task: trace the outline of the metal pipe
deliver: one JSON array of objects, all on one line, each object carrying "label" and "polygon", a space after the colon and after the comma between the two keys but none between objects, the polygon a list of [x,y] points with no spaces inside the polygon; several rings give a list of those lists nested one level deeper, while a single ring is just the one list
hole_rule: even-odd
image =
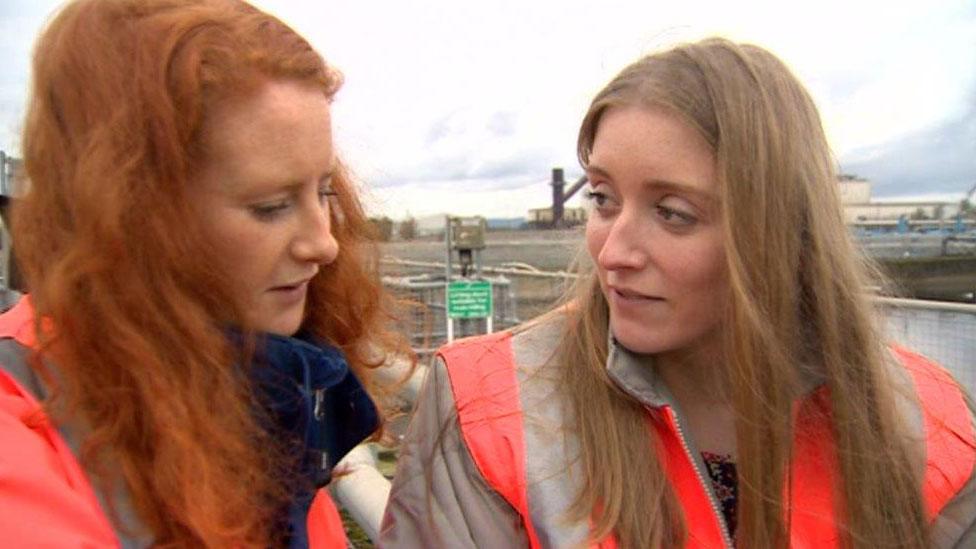
[{"label": "metal pipe", "polygon": [[885,306],[921,310],[928,310],[944,312],[953,312],[966,313],[976,315],[976,304],[910,299],[886,297],[874,297],[876,303]]},{"label": "metal pipe", "polygon": [[584,175],[577,180],[571,187],[564,192],[563,197],[564,202],[567,201],[588,182],[588,178]]},{"label": "metal pipe", "polygon": [[415,365],[412,374],[410,371],[411,365],[410,361],[400,358],[395,358],[375,370],[375,376],[380,383],[390,385],[400,383],[398,396],[412,406],[417,400],[424,382],[428,369],[427,367],[419,364]]},{"label": "metal pipe", "polygon": [[[580,275],[573,273],[568,273],[564,271],[548,272],[550,271],[533,271],[521,269],[492,267],[483,267],[483,272],[491,274],[497,274],[543,278],[576,279]],[[386,264],[410,267],[416,267],[434,269],[445,269],[445,264],[437,262],[429,262],[399,259],[387,256],[381,259],[380,262]]]},{"label": "metal pipe", "polygon": [[378,540],[383,513],[391,490],[391,483],[378,471],[373,453],[368,446],[360,445],[352,450],[337,466],[337,470],[344,472],[331,483],[330,489],[335,498],[348,512],[371,540]]}]

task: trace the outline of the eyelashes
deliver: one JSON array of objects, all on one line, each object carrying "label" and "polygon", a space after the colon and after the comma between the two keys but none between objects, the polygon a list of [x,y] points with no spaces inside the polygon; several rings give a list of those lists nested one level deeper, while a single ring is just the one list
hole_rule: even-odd
[{"label": "eyelashes", "polygon": [[677,226],[689,227],[694,225],[698,222],[698,218],[692,214],[676,209],[665,206],[659,204],[656,208],[659,217],[667,223]]},{"label": "eyelashes", "polygon": [[605,206],[610,197],[607,194],[602,192],[590,190],[586,190],[583,195],[585,200],[598,208]]},{"label": "eyelashes", "polygon": [[290,205],[289,201],[285,200],[280,202],[250,206],[249,209],[252,215],[259,220],[264,221],[272,221],[279,217],[284,211],[288,209]]},{"label": "eyelashes", "polygon": [[[663,198],[653,205],[653,214],[664,225],[673,230],[687,230],[698,224],[700,220],[699,216],[683,208],[678,208],[664,204],[668,199],[679,200],[670,195]],[[620,208],[613,196],[606,192],[599,190],[586,190],[583,195],[586,202],[601,217],[612,217]]]},{"label": "eyelashes", "polygon": [[[296,200],[293,196],[267,203],[261,203],[249,206],[248,209],[253,217],[258,220],[264,222],[272,222],[284,216],[288,211],[294,207]],[[317,192],[320,205],[327,206],[329,198],[339,195],[332,187],[324,187]]]}]

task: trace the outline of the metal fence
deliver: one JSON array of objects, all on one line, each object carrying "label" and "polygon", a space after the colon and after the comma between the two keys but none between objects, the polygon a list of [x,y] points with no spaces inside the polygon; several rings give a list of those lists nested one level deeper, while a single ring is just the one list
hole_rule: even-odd
[{"label": "metal fence", "polygon": [[[426,274],[417,274],[408,276],[395,277],[387,276],[383,278],[383,283],[397,298],[400,305],[398,329],[409,338],[412,347],[422,360],[447,341],[446,283],[444,275]],[[511,281],[503,275],[481,277],[491,283],[493,308],[492,331],[502,330],[520,323],[520,319],[516,310],[516,300]],[[460,318],[453,320],[453,336],[457,338],[486,333],[488,329],[487,318]]]},{"label": "metal fence", "polygon": [[879,303],[884,319],[888,337],[893,342],[911,349],[941,364],[950,371],[971,394],[976,394],[976,305],[969,304],[887,298],[880,298]]}]

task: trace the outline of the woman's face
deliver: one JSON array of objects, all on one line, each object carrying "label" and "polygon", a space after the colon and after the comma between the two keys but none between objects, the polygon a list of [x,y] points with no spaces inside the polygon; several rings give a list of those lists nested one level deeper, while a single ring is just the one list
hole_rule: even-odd
[{"label": "woman's face", "polygon": [[586,171],[592,189],[588,195],[592,207],[586,230],[587,248],[596,266],[602,290],[609,303],[612,335],[625,347],[638,353],[678,353],[715,348],[721,312],[728,293],[714,154],[702,136],[677,116],[661,108],[615,107],[602,114]]},{"label": "woman's face", "polygon": [[220,264],[229,272],[246,316],[242,321],[257,329],[281,335],[293,335],[302,324],[309,282],[322,266],[334,261],[338,253],[338,245],[331,232],[330,215],[331,178],[336,168],[332,139],[329,101],[321,91],[292,82],[280,81],[267,83],[254,95],[225,104],[215,109],[204,125],[202,138],[205,161],[191,188],[191,197],[216,248]]}]

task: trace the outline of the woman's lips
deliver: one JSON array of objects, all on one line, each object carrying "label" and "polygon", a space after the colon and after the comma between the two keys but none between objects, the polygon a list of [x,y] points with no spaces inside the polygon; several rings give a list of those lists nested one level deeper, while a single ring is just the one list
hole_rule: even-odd
[{"label": "woman's lips", "polygon": [[631,301],[663,301],[663,298],[657,296],[645,294],[624,288],[612,287],[610,289],[610,294],[620,299]]},{"label": "woman's lips", "polygon": [[662,297],[643,294],[630,290],[618,288],[609,288],[608,294],[608,299],[611,309],[621,314],[644,314],[666,302]]},{"label": "woman's lips", "polygon": [[272,295],[286,304],[300,302],[305,296],[308,285],[308,280],[296,284],[273,287],[269,290]]}]

